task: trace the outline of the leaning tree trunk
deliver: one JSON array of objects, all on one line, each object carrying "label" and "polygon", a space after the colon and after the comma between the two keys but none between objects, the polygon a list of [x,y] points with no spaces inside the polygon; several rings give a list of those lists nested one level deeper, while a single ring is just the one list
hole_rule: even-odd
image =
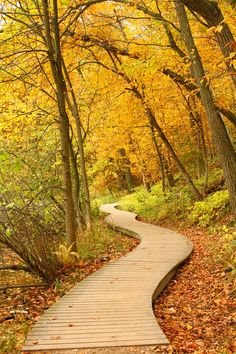
[{"label": "leaning tree trunk", "polygon": [[204,0],[180,0],[182,4],[183,4],[190,10],[195,12],[202,17],[206,21],[207,25],[211,28],[215,27],[215,35],[219,46],[225,58],[227,67],[233,81],[235,88],[236,86],[236,69],[233,64],[233,56],[231,59],[230,55],[236,53],[236,43],[234,39],[233,35],[229,27],[225,21],[222,13],[216,1]]},{"label": "leaning tree trunk", "polygon": [[232,144],[223,121],[218,111],[215,106],[210,88],[205,77],[205,74],[201,59],[193,38],[184,6],[180,0],[174,0],[177,14],[179,21],[182,34],[192,65],[197,84],[199,88],[202,101],[205,109],[215,145],[217,149],[221,162],[225,177],[226,184],[229,192],[230,201],[233,212],[236,213],[236,155]]},{"label": "leaning tree trunk", "polygon": [[148,107],[146,107],[146,113],[149,119],[150,124],[155,128],[163,142],[169,151],[171,156],[177,165],[183,176],[191,188],[194,195],[197,200],[201,200],[202,198],[201,194],[195,186],[189,174],[179,159],[174,149],[170,143],[168,139],[159,125],[155,118],[155,116],[151,109]]},{"label": "leaning tree trunk", "polygon": [[144,97],[142,95],[139,91],[137,87],[133,86],[130,79],[127,76],[123,75],[121,76],[131,85],[132,89],[131,89],[134,93],[137,98],[142,102],[142,106],[145,107],[145,112],[150,124],[158,133],[163,143],[164,143],[172,158],[175,162],[187,183],[188,183],[197,201],[202,199],[202,197],[200,193],[194,184],[191,178],[191,177],[178,157],[174,149],[160,126],[157,121],[154,113],[145,101]]},{"label": "leaning tree trunk", "polygon": [[131,80],[126,75],[120,74],[126,81],[126,82],[130,84],[131,88],[131,91],[133,91],[136,97],[142,102],[142,106],[145,107],[145,113],[148,119],[150,124],[158,133],[162,141],[165,145],[171,156],[177,165],[184,178],[189,185],[196,199],[201,201],[202,197],[200,193],[194,184],[191,178],[191,177],[178,157],[174,149],[160,126],[157,121],[154,113],[145,101],[144,97],[142,95],[139,91],[137,87],[133,86]]},{"label": "leaning tree trunk", "polygon": [[156,150],[158,159],[158,163],[160,167],[161,176],[162,182],[162,189],[164,193],[165,192],[166,186],[165,176],[167,179],[168,187],[170,188],[174,186],[175,182],[174,178],[171,172],[169,167],[168,162],[165,157],[161,150],[157,140],[156,138],[154,126],[150,124],[151,134],[153,142],[154,145]]}]

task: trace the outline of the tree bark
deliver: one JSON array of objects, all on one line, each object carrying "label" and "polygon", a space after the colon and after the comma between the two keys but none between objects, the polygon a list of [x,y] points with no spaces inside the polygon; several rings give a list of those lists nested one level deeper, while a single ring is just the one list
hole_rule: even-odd
[{"label": "tree bark", "polygon": [[60,43],[60,37],[58,21],[58,17],[57,0],[53,0],[53,6],[54,16],[53,20],[54,36],[54,41],[52,35],[50,25],[49,11],[48,0],[43,0],[43,15],[45,30],[46,45],[48,50],[48,56],[53,77],[56,88],[57,102],[59,114],[60,135],[61,145],[61,151],[63,166],[63,184],[65,208],[65,222],[67,242],[68,246],[72,246],[73,249],[76,250],[76,231],[77,229],[75,219],[75,212],[73,200],[73,195],[71,174],[69,146],[70,142],[69,127],[69,121],[66,110],[65,99],[65,84],[62,69],[62,61]]},{"label": "tree bark", "polygon": [[123,170],[126,183],[126,184],[128,191],[131,191],[133,188],[133,179],[129,165],[130,165],[130,162],[126,155],[126,152],[124,148],[120,148],[119,150],[118,148],[118,153],[120,157],[121,165],[121,170]]},{"label": "tree bark", "polygon": [[161,150],[157,140],[156,137],[154,127],[153,125],[150,125],[152,140],[157,152],[158,162],[160,167],[162,183],[162,189],[164,193],[166,188],[166,183],[165,179],[167,178],[167,183],[169,188],[173,187],[175,183],[174,177],[173,176],[171,172],[169,167],[168,162],[165,157]]},{"label": "tree bark", "polygon": [[69,74],[63,60],[63,68],[69,89],[72,99],[72,103],[71,105],[68,90],[66,96],[69,108],[75,120],[78,140],[79,152],[79,157],[80,167],[82,178],[82,184],[84,193],[85,205],[85,217],[84,217],[87,230],[91,229],[92,224],[91,215],[91,210],[90,195],[87,175],[84,149],[82,133],[80,116],[76,98]]},{"label": "tree bark", "polygon": [[[204,164],[204,172],[205,170],[204,177],[205,175],[204,182],[204,186],[203,188],[204,194],[206,193],[208,181],[208,174],[209,170],[208,161],[208,154],[207,147],[205,139],[204,131],[202,122],[201,117],[197,109],[195,100],[195,96],[193,96],[190,108],[190,117],[192,117],[193,125],[196,129],[197,140],[197,144],[199,148],[199,154],[201,150],[202,151]],[[201,174],[201,168],[199,168],[199,178]],[[200,166],[200,162],[199,160],[199,164]]]},{"label": "tree bark", "polygon": [[205,109],[215,145],[218,151],[225,177],[226,184],[229,192],[230,201],[233,213],[236,213],[236,155],[223,121],[219,113],[214,104],[212,94],[205,76],[205,74],[201,59],[193,38],[191,30],[189,25],[187,15],[182,0],[174,0],[177,14],[179,21],[182,34],[192,65],[197,84],[200,90],[201,99]]},{"label": "tree bark", "polygon": [[76,220],[79,232],[82,232],[84,228],[84,222],[81,208],[80,197],[80,178],[78,170],[77,161],[75,153],[72,145],[72,141],[70,139],[70,147],[69,145],[70,150],[71,162],[71,167],[73,179],[73,198],[76,215]]},{"label": "tree bark", "polygon": [[161,178],[162,184],[162,190],[164,193],[166,189],[165,176],[165,172],[162,160],[161,152],[155,135],[155,131],[153,126],[151,124],[150,126],[152,139],[157,153],[157,158],[160,169]]},{"label": "tree bark", "polygon": [[195,186],[190,176],[185,168],[179,159],[175,151],[161,128],[157,122],[155,118],[155,116],[151,109],[148,106],[146,109],[146,113],[149,118],[150,123],[157,131],[164,144],[165,144],[171,155],[173,159],[176,163],[184,178],[191,188],[194,195],[197,200],[201,200],[202,198],[201,194]]},{"label": "tree bark", "polygon": [[[166,68],[162,70],[162,72],[163,74],[171,78],[173,81],[178,83],[179,84],[184,86],[187,91],[191,92],[196,91],[196,96],[201,100],[200,92],[198,92],[198,87],[197,85],[193,83],[188,81],[188,79],[167,68]],[[236,114],[230,110],[226,108],[221,107],[216,104],[215,105],[217,110],[226,118],[236,127]]]},{"label": "tree bark", "polygon": [[236,43],[234,39],[233,35],[229,27],[225,21],[224,22],[224,17],[217,3],[218,2],[207,0],[181,0],[181,3],[185,5],[188,9],[195,12],[203,18],[206,22],[209,27],[216,27],[215,31],[214,31],[217,41],[222,53],[225,58],[227,67],[235,87],[236,87],[236,70],[233,65],[232,60],[229,56],[232,52],[234,54],[236,51]]}]

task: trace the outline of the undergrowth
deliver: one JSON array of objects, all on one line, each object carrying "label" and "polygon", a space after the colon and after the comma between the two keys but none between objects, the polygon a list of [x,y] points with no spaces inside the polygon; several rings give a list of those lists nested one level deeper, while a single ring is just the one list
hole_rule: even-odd
[{"label": "undergrowth", "polygon": [[91,261],[95,259],[99,258],[107,252],[107,251],[112,249],[115,252],[119,253],[124,251],[124,247],[130,246],[131,248],[133,241],[127,237],[125,244],[121,241],[119,236],[118,238],[118,233],[114,231],[110,228],[102,221],[95,221],[93,224],[92,231],[86,232],[81,233],[78,237],[77,244],[77,252],[72,251],[72,246],[68,247],[64,244],[60,245],[56,254],[62,264],[66,267],[70,267],[78,263]]},{"label": "undergrowth", "polygon": [[[112,259],[116,259],[130,251],[138,242],[130,237],[126,237],[111,229],[102,221],[96,220],[93,224],[93,232],[85,233],[78,238],[78,252],[72,252],[71,248],[61,244],[56,253],[60,261],[64,266],[53,284],[47,288],[47,290],[39,288],[30,288],[23,291],[19,291],[15,289],[7,289],[5,292],[0,290],[0,302],[4,301],[4,307],[0,308],[0,353],[3,354],[7,353],[18,354],[20,346],[23,344],[27,333],[33,322],[40,316],[44,309],[52,305],[58,298],[66,293],[73,285],[101,267]],[[17,315],[8,321],[7,317],[13,313]]]},{"label": "undergrowth", "polygon": [[[170,190],[163,192],[161,182],[158,183],[151,188],[150,192],[142,187],[136,188],[135,192],[122,198],[120,204],[122,209],[136,212],[139,215],[149,220],[158,222],[165,221],[184,221],[190,224],[201,226],[206,226],[221,219],[225,214],[229,212],[229,200],[228,191],[222,188],[222,170],[216,169],[209,175],[208,190],[213,192],[209,193],[202,201],[196,201],[188,185],[179,183]],[[199,188],[197,189],[202,190],[204,185],[204,179],[203,177],[193,182]]]},{"label": "undergrowth", "polygon": [[[165,223],[167,226],[176,223],[181,224],[181,228],[197,226],[203,228],[206,235],[209,233],[217,233],[220,237],[220,242],[208,247],[213,247],[218,261],[223,264],[228,274],[228,281],[235,283],[236,265],[235,253],[236,241],[236,224],[235,219],[230,218],[229,197],[228,191],[224,187],[223,171],[217,168],[213,170],[209,176],[208,185],[207,189],[208,193],[203,200],[199,201],[195,200],[189,187],[179,183],[171,190],[164,193],[160,182],[153,186],[149,192],[142,187],[137,188],[135,192],[122,198],[120,202],[120,207],[125,210],[133,211],[148,221],[156,223]],[[204,188],[204,177],[193,181],[201,192]],[[234,286],[234,287],[236,296],[236,290]]]},{"label": "undergrowth", "polygon": [[78,244],[78,256],[80,260],[84,261],[88,261],[92,259],[98,258],[107,252],[107,250],[111,250],[111,249],[115,252],[120,253],[124,251],[124,246],[127,247],[127,245],[131,247],[132,243],[132,239],[126,236],[126,243],[121,242],[120,237],[118,237],[118,233],[114,231],[110,228],[102,221],[97,221],[93,226],[93,232],[84,233],[79,237]]},{"label": "undergrowth", "polygon": [[91,202],[92,214],[94,218],[96,218],[98,217],[100,213],[99,209],[102,204],[111,203],[116,201],[116,197],[114,195],[110,194],[105,194],[105,195],[93,198]]},{"label": "undergrowth", "polygon": [[224,265],[225,271],[228,274],[227,281],[232,283],[233,292],[234,292],[233,296],[236,296],[236,283],[235,285],[236,277],[236,221],[232,221],[227,224],[219,225],[209,228],[209,232],[219,234],[220,236],[219,243],[212,245],[216,255],[216,260],[220,263]]},{"label": "undergrowth", "polygon": [[190,214],[188,218],[191,222],[200,226],[208,226],[213,220],[217,220],[225,215],[228,211],[229,199],[229,195],[227,190],[222,190],[214,193],[208,196],[205,200],[196,202],[192,208]]}]

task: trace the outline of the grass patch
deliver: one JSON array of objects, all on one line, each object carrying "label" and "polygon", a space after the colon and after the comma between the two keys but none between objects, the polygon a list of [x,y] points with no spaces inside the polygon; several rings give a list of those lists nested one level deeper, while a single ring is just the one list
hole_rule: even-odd
[{"label": "grass patch", "polygon": [[129,237],[123,236],[110,228],[102,221],[98,221],[93,224],[93,232],[84,233],[79,237],[77,246],[78,248],[77,254],[79,259],[86,262],[95,259],[103,257],[108,252],[117,253],[118,256],[124,252],[129,251],[132,247],[134,240]]},{"label": "grass patch", "polygon": [[72,246],[68,247],[64,244],[60,245],[56,254],[60,261],[64,266],[65,268],[69,268],[75,266],[79,263],[92,261],[95,259],[99,259],[105,256],[107,252],[113,252],[119,255],[124,252],[128,251],[132,248],[134,243],[134,239],[125,236],[113,230],[103,221],[95,221],[91,231],[86,231],[82,233],[78,236],[77,245],[77,252],[72,252]]},{"label": "grass patch", "polygon": [[102,204],[110,203],[118,201],[117,200],[115,196],[111,194],[105,194],[105,195],[93,198],[91,201],[92,216],[95,218],[97,218],[100,214],[100,213],[99,209]]}]

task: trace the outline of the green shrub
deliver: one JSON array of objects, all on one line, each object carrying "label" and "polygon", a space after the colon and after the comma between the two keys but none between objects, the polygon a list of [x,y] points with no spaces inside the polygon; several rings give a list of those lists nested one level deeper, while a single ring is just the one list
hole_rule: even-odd
[{"label": "green shrub", "polygon": [[96,218],[98,217],[100,213],[99,209],[102,204],[111,203],[116,201],[114,196],[111,194],[106,194],[106,195],[94,198],[91,202],[92,215],[95,219]]},{"label": "green shrub", "polygon": [[[120,202],[121,208],[125,210],[132,211],[145,218],[151,221],[155,221],[159,222],[165,220],[169,220],[173,221],[178,220],[188,220],[201,226],[206,226],[210,224],[211,220],[216,219],[220,219],[228,210],[229,198],[227,190],[221,190],[211,194],[204,201],[197,202],[188,184],[186,184],[182,178],[178,176],[178,185],[163,193],[161,181],[152,187],[149,193],[143,186],[136,188],[135,192],[122,198]],[[208,189],[213,190],[222,188],[223,172],[221,168],[215,168],[209,173],[208,184]],[[197,188],[200,190],[204,187],[204,176],[194,182]]]},{"label": "green shrub", "polygon": [[[221,184],[224,178],[223,170],[220,168],[215,168],[211,170],[208,176],[207,189],[210,190],[216,188],[214,189],[218,189],[221,188]],[[205,181],[205,176],[203,175],[198,179],[194,180],[194,183],[195,185],[200,191],[203,190]]]},{"label": "green shrub", "polygon": [[158,196],[156,196],[150,193],[143,187],[138,187],[134,193],[126,196],[121,199],[120,204],[121,208],[125,210],[132,211],[133,211],[139,215],[151,218],[155,216],[156,212],[155,212],[159,201]]},{"label": "green shrub", "polygon": [[211,233],[215,233],[219,237],[218,242],[214,242],[211,247],[214,251],[216,258],[217,262],[218,262],[224,266],[227,276],[227,280],[232,286],[232,294],[236,293],[236,281],[235,283],[236,275],[236,221],[231,221],[230,223],[214,227],[211,228]]},{"label": "green shrub", "polygon": [[195,203],[189,216],[188,217],[190,221],[201,226],[205,226],[209,225],[212,220],[217,219],[218,219],[223,216],[227,206],[229,205],[229,197],[228,192],[227,190],[223,190],[215,193],[207,197],[205,200],[201,201]]},{"label": "green shrub", "polygon": [[130,211],[133,211],[139,215],[150,220],[160,221],[168,218],[173,219],[180,219],[185,217],[184,209],[185,211],[190,207],[192,198],[192,194],[187,186],[181,189],[179,187],[175,187],[170,191],[163,193],[161,184],[160,182],[152,187],[150,193],[142,187],[137,188],[133,194],[126,196],[122,198],[120,204],[122,209]]}]

